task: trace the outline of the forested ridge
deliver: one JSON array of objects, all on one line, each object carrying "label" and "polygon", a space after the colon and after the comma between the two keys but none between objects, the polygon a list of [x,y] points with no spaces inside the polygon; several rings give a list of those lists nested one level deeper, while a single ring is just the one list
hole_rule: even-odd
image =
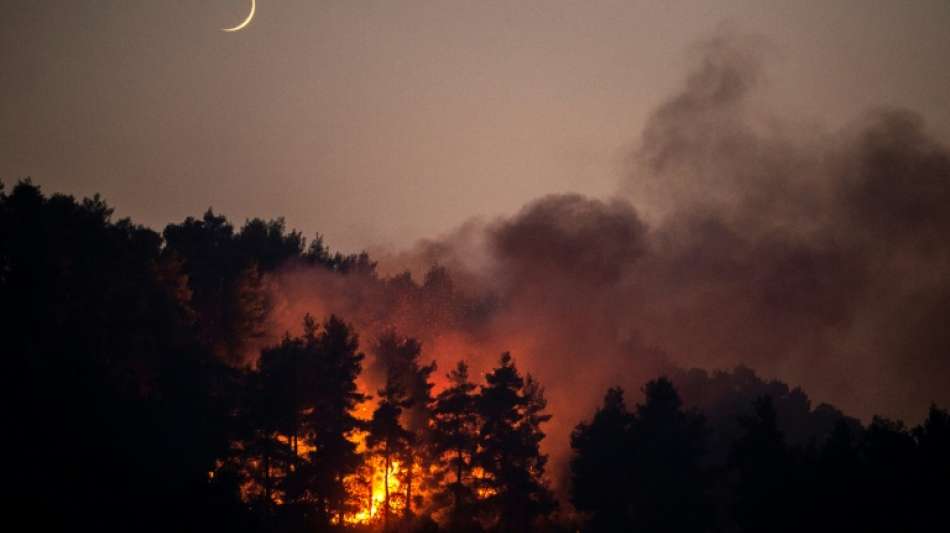
[{"label": "forested ridge", "polygon": [[[642,391],[587,391],[604,399],[601,406],[573,430],[569,468],[554,472],[544,451],[545,424],[559,413],[549,411],[543,385],[518,363],[518,353],[491,354],[496,360],[489,372],[475,376],[463,360],[450,368],[438,368],[422,343],[393,327],[365,337],[345,316],[299,316],[299,329],[275,341],[265,330],[274,304],[264,286],[268,275],[291,264],[364,279],[382,294],[424,290],[449,274],[440,270],[420,286],[408,276],[382,277],[368,254],[333,254],[318,236],[309,241],[277,220],[252,219],[238,229],[214,211],[167,226],[161,233],[114,217],[104,200],[48,195],[26,180],[0,192],[0,295],[7,398],[13,513],[33,530],[302,532],[307,531],[945,531],[947,521],[943,505],[950,495],[950,415],[936,404],[913,425],[877,416],[865,424],[824,403],[814,408],[804,391],[758,377],[745,366],[730,370],[673,370],[644,384]],[[382,370],[379,379],[365,379],[370,364]]]}]

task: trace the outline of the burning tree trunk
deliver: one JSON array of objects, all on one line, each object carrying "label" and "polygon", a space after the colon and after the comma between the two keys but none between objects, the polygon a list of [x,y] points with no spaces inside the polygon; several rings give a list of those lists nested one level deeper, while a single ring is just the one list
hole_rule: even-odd
[{"label": "burning tree trunk", "polygon": [[390,510],[389,477],[389,475],[391,466],[389,448],[387,443],[384,459],[385,464],[384,471],[384,529],[388,529]]},{"label": "burning tree trunk", "polygon": [[410,455],[406,469],[406,479],[407,483],[406,490],[406,499],[404,509],[404,517],[407,518],[411,515],[412,482],[413,470],[413,463],[411,455]]},{"label": "burning tree trunk", "polygon": [[462,480],[463,458],[463,451],[460,446],[457,450],[456,481],[454,493],[455,496],[454,501],[454,511],[456,515],[459,514],[461,502]]},{"label": "burning tree trunk", "polygon": [[466,493],[464,482],[466,470],[472,468],[465,459],[473,454],[478,437],[478,415],[475,403],[475,395],[476,385],[468,380],[468,367],[464,362],[460,362],[448,375],[451,385],[441,392],[436,400],[433,412],[433,425],[430,435],[435,457],[440,461],[447,459],[447,476],[454,470],[455,480],[445,489],[451,489],[451,493],[445,495],[453,498],[452,521],[459,521],[462,517]]},{"label": "burning tree trunk", "polygon": [[366,478],[368,498],[367,503],[367,515],[370,519],[373,515],[374,499],[373,480],[374,474],[372,467],[370,467],[369,472]]},{"label": "burning tree trunk", "polygon": [[384,527],[388,528],[391,506],[389,484],[389,477],[393,467],[393,457],[401,458],[405,456],[409,446],[410,433],[400,425],[400,417],[405,406],[409,404],[404,390],[399,384],[393,372],[389,372],[387,376],[387,386],[378,392],[381,400],[374,414],[369,426],[370,431],[367,440],[367,446],[384,459]]}]

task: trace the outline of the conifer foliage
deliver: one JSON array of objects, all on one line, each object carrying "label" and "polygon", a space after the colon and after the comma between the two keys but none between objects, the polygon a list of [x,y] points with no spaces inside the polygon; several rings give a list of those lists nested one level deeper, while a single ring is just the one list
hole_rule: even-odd
[{"label": "conifer foliage", "polygon": [[622,388],[609,388],[600,407],[571,434],[570,470],[562,476],[565,498],[556,499],[550,484],[545,428],[550,419],[544,388],[507,353],[478,375],[460,361],[436,388],[436,355],[402,331],[373,327],[369,343],[362,343],[355,326],[341,316],[304,316],[293,332],[273,338],[265,333],[276,304],[267,284],[285,267],[319,269],[326,279],[353,275],[372,294],[426,323],[452,322],[456,290],[446,269],[434,268],[420,286],[408,274],[381,278],[367,255],[330,254],[318,235],[309,246],[299,233],[286,231],[282,220],[250,220],[238,229],[212,210],[157,232],[125,220],[112,221],[112,210],[99,197],[78,201],[66,195],[47,196],[27,181],[0,192],[0,335],[5,364],[10,506],[34,530],[262,532],[383,531],[526,532],[583,530],[592,532],[945,531],[950,490],[950,414],[934,404],[918,426],[878,416],[865,425],[824,404],[812,409],[806,394],[741,367],[732,371],[674,370],[671,377],[648,381],[631,409]]}]

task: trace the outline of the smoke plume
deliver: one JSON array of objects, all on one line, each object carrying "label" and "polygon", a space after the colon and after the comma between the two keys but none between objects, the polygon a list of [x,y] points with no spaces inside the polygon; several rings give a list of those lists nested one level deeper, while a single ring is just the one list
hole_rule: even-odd
[{"label": "smoke plume", "polygon": [[681,89],[653,112],[632,155],[633,165],[612,199],[596,199],[570,193],[539,198],[507,218],[472,221],[440,238],[422,241],[413,249],[383,257],[381,271],[414,273],[378,279],[291,265],[272,281],[276,302],[274,335],[295,329],[305,311],[320,316],[335,312],[356,325],[367,348],[381,331],[392,327],[423,342],[423,359],[438,361],[440,377],[460,359],[468,360],[476,375],[494,364],[501,352],[510,349],[520,369],[537,377],[546,388],[552,419],[545,445],[556,461],[564,457],[571,427],[591,413],[607,386],[620,385],[633,392],[647,379],[675,368],[730,368],[743,363],[763,375],[802,386],[814,400],[833,403],[854,416],[886,415],[917,419],[930,402],[950,404],[950,329],[950,149],[928,136],[923,118],[907,110],[873,110],[837,132],[798,127],[758,105],[766,45],[757,39],[721,33],[696,49],[695,65]]}]

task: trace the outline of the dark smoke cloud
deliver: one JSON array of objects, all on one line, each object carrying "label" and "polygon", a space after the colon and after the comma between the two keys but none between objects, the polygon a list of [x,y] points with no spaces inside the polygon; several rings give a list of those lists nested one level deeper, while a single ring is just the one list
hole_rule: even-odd
[{"label": "dark smoke cloud", "polygon": [[841,132],[803,131],[754,107],[756,90],[763,78],[760,56],[747,39],[722,34],[706,44],[705,53],[683,91],[664,104],[649,121],[637,154],[638,168],[624,188],[634,199],[661,208],[652,233],[656,299],[673,314],[690,315],[690,327],[677,337],[671,329],[672,321],[651,324],[666,332],[653,340],[679,363],[725,366],[737,361],[805,387],[816,397],[834,402],[863,417],[876,412],[915,418],[930,401],[950,401],[946,388],[950,356],[941,310],[950,282],[948,263],[950,161],[948,149],[928,137],[921,117],[904,110],[874,110]]},{"label": "dark smoke cloud", "polygon": [[644,253],[646,229],[630,204],[616,199],[608,203],[573,195],[557,195],[543,198],[531,204],[511,221],[498,224],[494,230],[491,240],[493,255],[499,259],[498,274],[505,277],[511,286],[509,290],[517,290],[517,286],[538,278],[570,279],[587,289],[617,284]]},{"label": "dark smoke cloud", "polygon": [[[722,33],[697,49],[696,65],[682,88],[651,116],[634,157],[634,167],[615,199],[599,200],[573,194],[539,198],[513,216],[492,221],[474,221],[443,237],[421,242],[415,249],[383,257],[383,271],[413,270],[418,283],[405,276],[378,280],[362,276],[343,276],[307,268],[289,268],[272,281],[277,301],[274,334],[295,328],[302,313],[337,313],[356,323],[366,340],[389,327],[422,340],[425,360],[438,360],[440,375],[463,357],[478,371],[486,371],[502,350],[511,350],[520,368],[535,375],[546,387],[554,415],[546,444],[556,462],[564,457],[570,429],[591,411],[607,386],[618,384],[632,391],[657,374],[679,368],[730,368],[743,363],[765,376],[801,385],[814,400],[834,403],[856,417],[877,413],[917,420],[931,401],[950,405],[950,337],[947,326],[950,295],[950,150],[927,135],[923,118],[904,110],[875,110],[836,133],[798,126],[764,111],[757,92],[764,80],[762,40]],[[422,277],[431,264],[441,267]]]}]

